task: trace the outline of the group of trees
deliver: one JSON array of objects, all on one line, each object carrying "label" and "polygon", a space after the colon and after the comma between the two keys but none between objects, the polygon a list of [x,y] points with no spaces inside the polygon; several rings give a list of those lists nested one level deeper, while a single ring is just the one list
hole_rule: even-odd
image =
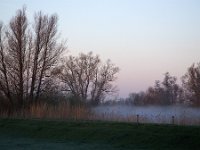
[{"label": "group of trees", "polygon": [[97,104],[105,98],[106,93],[113,92],[114,89],[112,83],[115,79],[119,69],[109,61],[102,63],[99,57],[95,56],[91,53],[85,54],[81,54],[77,57],[69,56],[61,59],[61,56],[66,50],[65,42],[61,42],[58,35],[57,26],[58,17],[55,15],[44,15],[41,11],[35,14],[33,23],[30,23],[26,15],[26,9],[24,8],[17,11],[15,16],[10,21],[8,25],[4,27],[3,23],[0,23],[0,105],[5,108],[7,106],[10,110],[23,108],[34,103],[39,103],[44,95],[50,95],[55,92],[69,96],[69,95],[82,102],[92,102],[93,104]]},{"label": "group of trees", "polygon": [[50,16],[44,15],[40,12],[36,14],[34,19],[33,28],[30,27],[26,14],[25,8],[21,9],[23,10],[18,10],[16,14],[10,21],[9,25],[5,28],[1,22],[0,27],[0,95],[4,100],[9,101],[10,108],[16,107],[21,109],[24,105],[25,100],[31,102],[29,103],[37,102],[40,95],[44,89],[43,88],[47,81],[47,77],[51,69],[56,63],[58,59],[60,54],[64,51],[65,48],[63,44],[57,42],[57,16],[55,15]]},{"label": "group of trees", "polygon": [[181,102],[182,100],[182,96],[181,96],[183,91],[181,87],[175,82],[177,81],[176,77],[172,76],[167,72],[166,74],[165,72],[164,78],[162,82],[158,80],[156,82],[155,80],[155,85],[153,87],[149,87],[147,91],[145,92],[135,93],[131,93],[129,96],[128,100],[132,103],[137,105],[152,104],[167,105],[174,104],[177,102]]},{"label": "group of trees", "polygon": [[[102,62],[98,55],[95,55],[91,52],[86,54],[82,53],[78,56],[72,56],[60,57],[66,50],[66,44],[59,39],[57,28],[58,17],[54,15],[49,16],[39,12],[35,14],[33,23],[29,22],[26,15],[26,9],[24,8],[17,11],[16,15],[12,18],[7,26],[5,26],[0,22],[0,107],[9,108],[10,111],[27,107],[34,103],[38,103],[45,97],[57,99],[61,95],[75,103],[86,103],[96,105],[102,102],[108,93],[112,93],[116,91],[113,83],[119,70],[110,60]],[[163,81],[156,81],[154,86],[149,88],[146,92],[134,93],[130,94],[126,101],[133,104],[138,105],[152,104],[167,105],[178,103],[189,103],[200,107],[200,64],[196,65],[192,65],[182,79],[182,86],[177,84],[177,79],[168,73],[165,74]],[[53,96],[57,93],[57,97]]]},{"label": "group of trees", "polygon": [[200,107],[200,63],[196,64],[198,65],[193,64],[190,68],[189,66],[187,73],[182,77],[182,84],[181,86],[177,84],[177,78],[173,76],[172,76],[168,73],[169,72],[165,73],[163,81],[155,81],[155,85],[153,87],[149,87],[147,91],[145,92],[135,93],[131,93],[127,99],[126,100],[127,103],[131,103],[135,105],[149,105],[147,104],[156,105],[163,105],[182,104],[186,104]]}]

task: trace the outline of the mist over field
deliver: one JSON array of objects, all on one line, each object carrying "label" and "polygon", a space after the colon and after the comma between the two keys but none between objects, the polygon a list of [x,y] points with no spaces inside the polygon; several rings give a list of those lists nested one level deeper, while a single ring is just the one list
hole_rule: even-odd
[{"label": "mist over field", "polygon": [[131,119],[131,117],[136,118],[137,115],[139,115],[140,122],[159,123],[172,123],[172,116],[174,116],[175,122],[175,123],[180,124],[199,124],[200,122],[200,109],[191,107],[177,105],[173,106],[140,106],[120,105],[102,105],[94,108],[93,107],[93,112],[96,114],[106,116],[113,118],[127,119],[127,118]]}]

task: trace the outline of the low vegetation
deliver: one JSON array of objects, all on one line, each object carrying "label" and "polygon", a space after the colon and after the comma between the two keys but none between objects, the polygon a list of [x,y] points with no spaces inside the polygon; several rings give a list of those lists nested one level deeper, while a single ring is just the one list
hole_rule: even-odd
[{"label": "low vegetation", "polygon": [[[87,146],[95,144],[97,145],[92,148],[98,147],[98,150],[101,146],[106,149],[194,149],[192,150],[199,149],[200,145],[199,141],[200,137],[200,127],[183,126],[165,125],[143,124],[122,123],[112,122],[83,121],[58,121],[36,120],[32,120],[0,119],[0,137],[2,140],[4,136],[13,138],[13,142],[19,138],[35,139],[39,139],[44,141],[47,143],[58,143],[56,144],[70,143],[74,146],[74,150],[82,145],[86,145],[81,149],[88,149]],[[22,147],[26,145],[26,141],[21,146],[20,144],[16,145],[16,148]],[[0,145],[6,144],[0,140]],[[12,143],[7,147],[8,150]],[[67,149],[67,146],[65,148],[63,149]]]}]

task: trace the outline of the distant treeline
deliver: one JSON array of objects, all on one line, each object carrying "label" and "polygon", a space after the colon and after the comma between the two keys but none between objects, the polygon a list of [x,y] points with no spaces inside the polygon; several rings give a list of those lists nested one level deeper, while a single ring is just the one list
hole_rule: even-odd
[{"label": "distant treeline", "polygon": [[163,81],[159,81],[159,80],[155,81],[155,85],[151,87],[148,88],[147,91],[143,92],[135,93],[130,93],[128,98],[123,99],[123,98],[117,101],[109,101],[105,102],[108,104],[112,104],[116,103],[121,104],[145,105],[169,105],[180,104],[198,107],[200,107],[200,63],[196,64],[194,64],[190,67],[188,68],[187,72],[181,79],[182,84],[180,85],[177,84],[177,78],[173,76],[172,76],[168,73],[169,72],[165,73]]}]

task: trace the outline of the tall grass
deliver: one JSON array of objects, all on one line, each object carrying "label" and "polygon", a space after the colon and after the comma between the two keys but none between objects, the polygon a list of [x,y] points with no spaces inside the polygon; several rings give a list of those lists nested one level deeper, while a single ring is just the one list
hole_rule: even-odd
[{"label": "tall grass", "polygon": [[10,115],[8,111],[0,111],[0,117],[3,118],[14,118],[35,119],[51,119],[72,120],[91,120],[112,121],[126,122],[141,123],[150,123],[167,124],[188,125],[200,125],[200,118],[191,118],[189,117],[185,114],[184,113],[179,116],[174,116],[174,121],[172,117],[173,116],[164,116],[159,114],[152,116],[133,114],[124,116],[117,113],[113,111],[113,112],[96,113],[89,107],[85,105],[71,105],[67,102],[63,102],[55,105],[47,103],[29,105],[31,107],[20,110],[14,112]]},{"label": "tall grass", "polygon": [[15,111],[10,115],[8,111],[1,111],[0,114],[1,112],[0,116],[4,118],[26,118],[45,119],[75,119],[73,120],[87,119],[90,114],[90,109],[87,107],[83,105],[78,105],[72,106],[68,103],[67,102],[64,102],[54,105],[46,103],[38,104],[33,104],[31,105],[27,108],[16,111]]}]

